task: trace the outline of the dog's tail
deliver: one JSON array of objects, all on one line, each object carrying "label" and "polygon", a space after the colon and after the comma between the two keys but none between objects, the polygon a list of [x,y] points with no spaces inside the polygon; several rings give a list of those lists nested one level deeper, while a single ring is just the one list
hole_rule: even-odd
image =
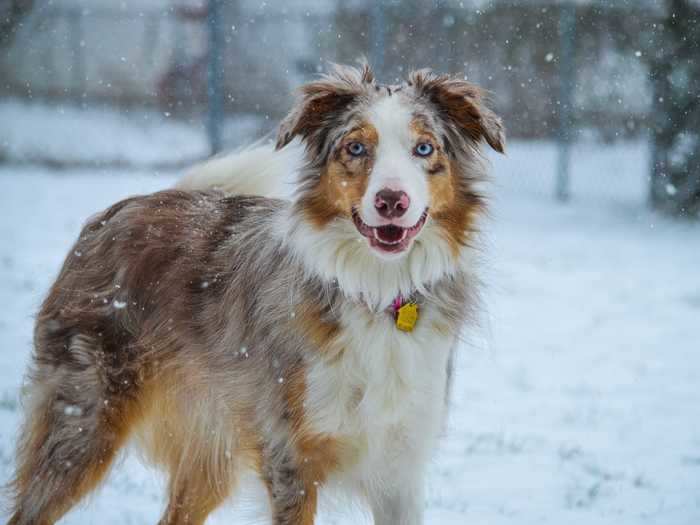
[{"label": "dog's tail", "polygon": [[292,193],[293,184],[302,161],[302,148],[294,143],[280,150],[275,150],[272,144],[258,144],[239,151],[215,157],[191,168],[175,186],[180,189],[194,190],[218,189],[232,195],[248,194],[276,198],[289,198]]}]

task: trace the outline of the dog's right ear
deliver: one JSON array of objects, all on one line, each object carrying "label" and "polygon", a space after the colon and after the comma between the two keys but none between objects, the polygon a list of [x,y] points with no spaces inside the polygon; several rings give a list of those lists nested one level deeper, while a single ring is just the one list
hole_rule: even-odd
[{"label": "dog's right ear", "polygon": [[329,131],[338,121],[339,116],[353,104],[356,100],[375,80],[369,67],[365,64],[360,69],[346,66],[334,66],[329,74],[322,76],[320,80],[304,84],[300,90],[300,97],[291,111],[283,120],[280,125],[275,148],[279,149],[290,143],[296,136],[300,136],[306,143],[308,148],[320,152],[325,144]]}]

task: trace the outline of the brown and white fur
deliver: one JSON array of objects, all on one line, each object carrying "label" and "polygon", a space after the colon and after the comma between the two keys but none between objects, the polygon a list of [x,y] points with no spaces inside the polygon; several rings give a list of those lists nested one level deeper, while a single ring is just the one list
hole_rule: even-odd
[{"label": "brown and white fur", "polygon": [[[424,473],[445,415],[451,355],[463,324],[474,312],[477,288],[472,261],[474,230],[485,205],[475,186],[481,178],[478,149],[483,141],[502,152],[504,139],[500,121],[484,104],[481,92],[468,82],[418,70],[399,86],[378,85],[368,68],[341,68],[303,87],[298,104],[281,124],[276,153],[247,153],[190,176],[182,185],[193,187],[215,183],[236,192],[245,178],[294,170],[284,149],[296,136],[306,145],[293,198],[288,201],[261,196],[233,196],[220,191],[171,190],[125,200],[90,219],[68,257],[37,318],[26,420],[20,438],[11,525],[52,525],[100,482],[119,449],[133,435],[151,460],[169,475],[169,503],[160,524],[200,524],[234,490],[241,471],[252,468],[267,486],[274,525],[314,523],[319,488],[334,485],[366,499],[378,524],[422,524]],[[398,331],[389,307],[398,295],[418,301],[420,316],[413,332]],[[416,145],[429,144],[433,151],[422,158]]]}]

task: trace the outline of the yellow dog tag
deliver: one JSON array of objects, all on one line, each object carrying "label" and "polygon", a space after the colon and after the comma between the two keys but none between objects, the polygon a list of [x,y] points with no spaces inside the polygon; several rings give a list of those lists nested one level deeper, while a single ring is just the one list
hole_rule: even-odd
[{"label": "yellow dog tag", "polygon": [[397,310],[396,325],[398,329],[406,332],[410,332],[414,329],[418,316],[418,307],[416,303],[406,303]]}]

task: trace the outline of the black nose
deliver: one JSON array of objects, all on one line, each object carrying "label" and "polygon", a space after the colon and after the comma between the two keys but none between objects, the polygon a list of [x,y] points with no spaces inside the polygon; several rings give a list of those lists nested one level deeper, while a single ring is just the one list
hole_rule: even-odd
[{"label": "black nose", "polygon": [[378,214],[384,218],[388,218],[400,217],[404,215],[408,209],[410,204],[410,200],[407,194],[403,191],[397,191],[384,188],[375,195],[375,208]]}]

